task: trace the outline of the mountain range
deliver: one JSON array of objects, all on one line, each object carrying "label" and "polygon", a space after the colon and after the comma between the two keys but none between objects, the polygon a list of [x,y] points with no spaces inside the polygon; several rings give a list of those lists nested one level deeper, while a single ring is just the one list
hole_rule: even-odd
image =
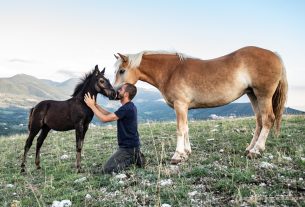
[{"label": "mountain range", "polygon": [[[62,82],[56,82],[44,79],[38,79],[32,76],[23,74],[19,74],[9,78],[0,78],[0,135],[5,135],[15,133],[27,132],[28,111],[39,102],[43,100],[65,100],[69,98],[80,79],[72,79]],[[162,121],[175,120],[176,116],[174,110],[169,107],[164,101],[160,92],[155,89],[138,88],[138,93],[133,101],[136,105],[138,109],[138,117],[140,122],[151,121]],[[232,103],[224,106],[214,108],[189,110],[189,119],[200,119],[228,117],[251,116],[254,114],[250,103]],[[99,94],[97,102],[110,111],[115,111],[120,105],[120,101],[111,101]],[[304,112],[289,108],[286,108],[286,113],[291,114],[304,114]],[[95,124],[101,124],[95,117],[92,122]]]}]

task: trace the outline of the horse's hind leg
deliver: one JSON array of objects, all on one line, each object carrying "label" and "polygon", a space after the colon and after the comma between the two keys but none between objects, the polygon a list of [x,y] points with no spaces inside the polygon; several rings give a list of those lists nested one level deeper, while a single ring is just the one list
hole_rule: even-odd
[{"label": "horse's hind leg", "polygon": [[26,158],[28,152],[32,144],[33,140],[40,130],[40,128],[36,128],[34,129],[30,129],[30,132],[25,144],[24,148],[24,152],[22,160],[21,168],[21,172],[25,172],[25,168]]},{"label": "horse's hind leg", "polygon": [[50,131],[50,128],[45,125],[42,129],[40,134],[37,140],[36,151],[36,155],[35,160],[36,168],[38,169],[42,168],[40,166],[40,149],[44,141],[47,136],[49,131]]},{"label": "horse's hind leg", "polygon": [[246,153],[248,154],[249,152],[254,146],[257,141],[261,131],[262,127],[262,119],[260,111],[258,107],[258,102],[256,97],[252,91],[251,93],[247,93],[248,96],[251,102],[253,110],[255,114],[256,118],[256,126],[254,134],[250,144],[249,145],[246,149]]},{"label": "horse's hind leg", "polygon": [[265,150],[265,143],[270,130],[273,126],[275,118],[275,116],[273,112],[272,103],[272,96],[270,97],[263,97],[259,98],[258,96],[258,105],[262,118],[262,129],[259,136],[257,141],[252,149],[250,149],[248,156],[249,158],[253,158],[261,155],[259,154]]}]

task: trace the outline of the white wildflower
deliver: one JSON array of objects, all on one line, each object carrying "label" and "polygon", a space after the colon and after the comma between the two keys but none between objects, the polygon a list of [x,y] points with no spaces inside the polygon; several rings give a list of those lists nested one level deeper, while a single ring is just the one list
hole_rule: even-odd
[{"label": "white wildflower", "polygon": [[168,186],[173,184],[173,181],[171,179],[167,179],[165,180],[161,180],[160,183],[161,186]]},{"label": "white wildflower", "polygon": [[148,186],[151,186],[151,184],[149,180],[143,180],[141,183],[142,185],[150,187]]},{"label": "white wildflower", "polygon": [[282,156],[283,159],[288,161],[292,161],[292,158],[287,156]]},{"label": "white wildflower", "polygon": [[66,154],[62,155],[60,158],[61,160],[65,160],[69,159],[69,156]]},{"label": "white wildflower", "polygon": [[92,196],[90,194],[86,194],[85,198],[88,200],[92,199]]},{"label": "white wildflower", "polygon": [[260,168],[266,169],[270,169],[275,168],[275,165],[271,164],[267,162],[261,162],[259,166],[260,166]]},{"label": "white wildflower", "polygon": [[67,207],[72,206],[72,202],[69,200],[65,200],[59,201],[55,200],[55,202],[54,200],[51,207]]},{"label": "white wildflower", "polygon": [[119,174],[114,177],[117,179],[122,179],[120,180],[125,179],[127,178],[127,175],[125,174]]},{"label": "white wildflower", "polygon": [[81,183],[87,180],[87,178],[85,177],[81,177],[83,178],[80,178],[74,181],[74,183]]},{"label": "white wildflower", "polygon": [[192,197],[196,195],[197,194],[199,193],[196,191],[191,191],[193,192],[189,192],[188,195],[190,197]]},{"label": "white wildflower", "polygon": [[99,190],[103,193],[106,193],[107,192],[107,188],[103,187]]}]

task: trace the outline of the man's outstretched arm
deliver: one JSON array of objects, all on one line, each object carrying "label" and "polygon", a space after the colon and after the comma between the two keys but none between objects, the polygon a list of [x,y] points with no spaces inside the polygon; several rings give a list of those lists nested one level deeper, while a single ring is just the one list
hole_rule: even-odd
[{"label": "man's outstretched arm", "polygon": [[115,114],[107,111],[100,107],[96,105],[94,95],[92,98],[89,92],[86,94],[85,95],[84,100],[88,107],[94,112],[95,116],[103,122],[108,122],[115,121],[119,119]]}]

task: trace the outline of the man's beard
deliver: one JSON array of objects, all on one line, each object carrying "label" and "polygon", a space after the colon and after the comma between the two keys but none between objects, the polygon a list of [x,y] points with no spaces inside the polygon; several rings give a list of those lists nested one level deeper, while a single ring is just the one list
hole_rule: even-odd
[{"label": "man's beard", "polygon": [[115,99],[120,100],[123,98],[123,94],[118,93],[117,96],[118,97]]}]

